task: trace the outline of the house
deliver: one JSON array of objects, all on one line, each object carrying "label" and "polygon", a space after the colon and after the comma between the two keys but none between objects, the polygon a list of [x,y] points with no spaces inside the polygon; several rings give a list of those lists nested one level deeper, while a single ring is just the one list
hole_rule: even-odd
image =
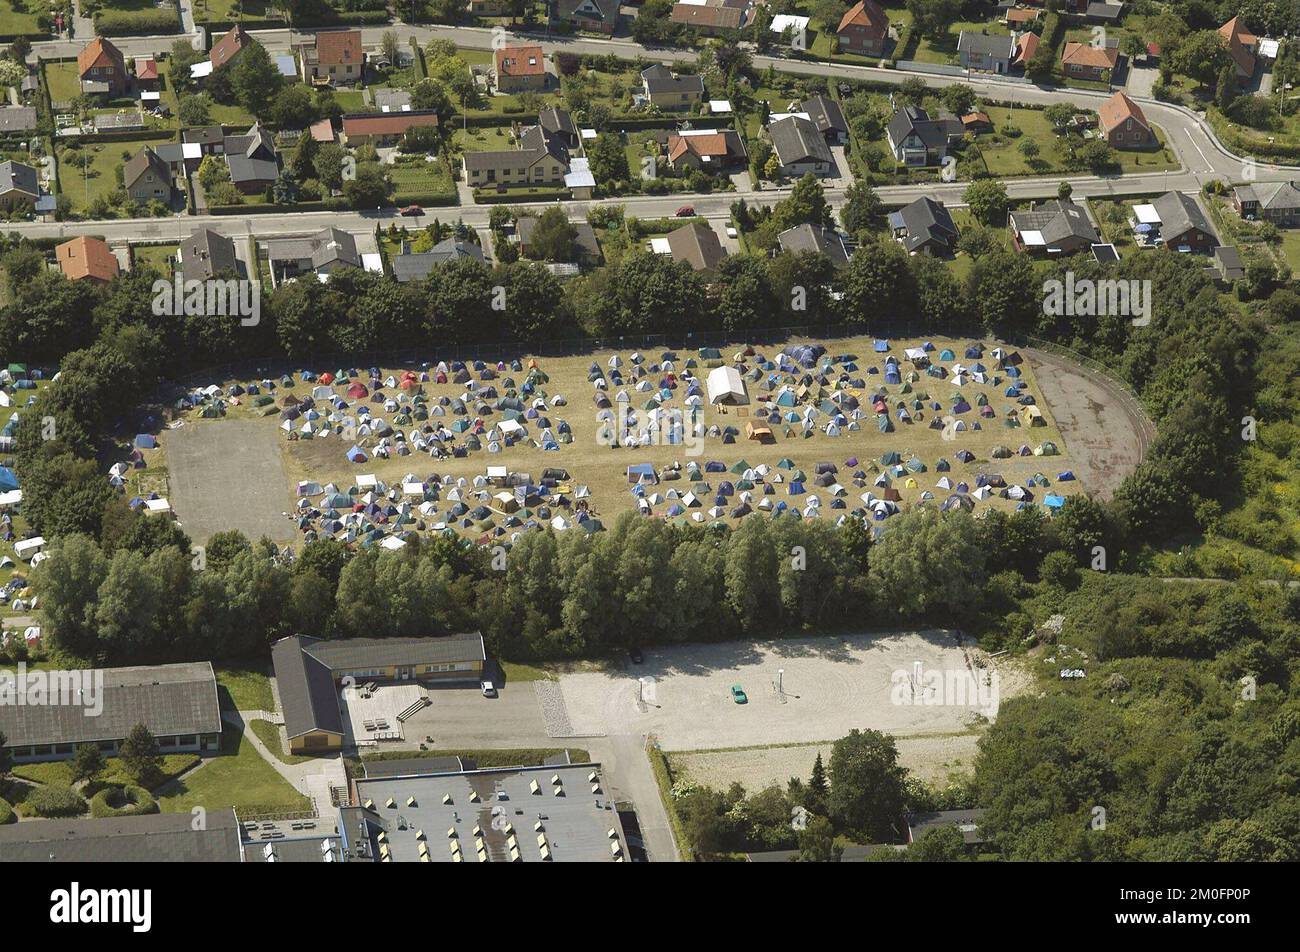
[{"label": "house", "polygon": [[185,280],[206,280],[221,276],[240,277],[241,271],[233,240],[208,227],[193,231],[190,237],[179,245],[178,250],[182,273]]},{"label": "house", "polygon": [[960,34],[957,46],[960,64],[964,69],[1002,74],[1009,73],[1012,62],[1016,55],[1016,41],[1011,35],[991,35],[962,30]]},{"label": "house", "polygon": [[550,135],[558,138],[570,150],[576,150],[580,144],[580,132],[570,114],[565,110],[555,106],[550,106],[539,111],[538,124]]},{"label": "house", "polygon": [[94,237],[81,236],[56,246],[55,250],[57,263],[60,269],[69,280],[85,280],[98,284],[107,284],[117,277],[119,270],[118,260],[105,241]]},{"label": "house", "polygon": [[950,213],[942,203],[927,197],[922,197],[889,215],[889,222],[894,236],[910,254],[925,254],[933,256],[948,256],[954,253],[959,233]]},{"label": "house", "polygon": [[82,92],[86,94],[107,94],[110,98],[126,95],[129,87],[129,79],[123,55],[111,42],[102,37],[96,37],[79,52],[77,59],[78,75],[81,82]]},{"label": "house", "polygon": [[338,138],[334,128],[333,122],[329,117],[325,117],[312,124],[309,128],[309,132],[313,140],[319,143],[335,143]]},{"label": "house", "polygon": [[619,14],[619,4],[614,0],[558,0],[553,6],[553,21],[570,24],[575,30],[611,35],[616,30]]},{"label": "house", "polygon": [[34,206],[40,197],[39,176],[35,168],[22,163],[9,160],[0,163],[0,209],[9,214],[19,207]]},{"label": "house", "polygon": [[232,807],[207,811],[203,823],[196,825],[194,815],[188,812],[113,816],[100,818],[54,819],[28,823],[16,823],[0,827],[0,863],[238,863],[244,858],[239,822]]},{"label": "house", "polygon": [[209,60],[213,70],[218,69],[227,64],[233,62],[238,55],[254,41],[241,25],[237,23],[212,46],[209,55]]},{"label": "house", "polygon": [[896,113],[887,126],[886,132],[891,151],[898,162],[910,167],[940,166],[946,157],[949,149],[959,141],[964,133],[961,121],[954,116],[943,115],[933,120],[926,110],[918,106],[907,105]]},{"label": "house", "polygon": [[322,278],[342,268],[362,268],[363,264],[352,235],[337,228],[329,227],[320,232],[305,238],[281,239],[267,241],[268,261],[274,285],[312,272]]},{"label": "house", "polygon": [[1100,242],[1099,236],[1083,208],[1070,200],[1057,199],[1030,206],[1030,210],[1010,212],[1009,223],[1015,251],[1040,255],[1061,255],[1090,250],[1092,245]]},{"label": "house", "polygon": [[495,50],[493,73],[497,92],[508,93],[545,90],[548,81],[545,59],[542,46],[535,44],[516,46],[508,46]]},{"label": "house", "polygon": [[6,746],[17,763],[71,759],[80,745],[95,744],[105,756],[115,756],[131,729],[143,723],[157,740],[160,753],[216,753],[220,747],[222,724],[213,669],[210,662],[185,663],[61,672],[57,683],[52,673],[28,672],[27,691],[34,690],[36,678],[46,685],[47,697],[59,703],[0,705],[0,730],[7,738]]},{"label": "house", "polygon": [[380,146],[395,144],[410,128],[421,127],[437,128],[439,120],[435,110],[412,110],[408,111],[385,112],[344,115],[342,122],[343,139],[350,148],[365,144]]},{"label": "house", "polygon": [[1219,246],[1214,249],[1211,263],[1207,265],[1206,271],[1216,281],[1225,284],[1230,284],[1236,281],[1244,279],[1246,272],[1244,263],[1236,246]]},{"label": "house", "polygon": [[674,169],[691,168],[713,173],[721,173],[747,164],[748,157],[742,137],[735,130],[697,129],[668,134],[666,146],[668,164]]},{"label": "house", "polygon": [[925,833],[933,829],[949,827],[956,827],[963,835],[964,842],[968,845],[976,845],[986,842],[985,837],[979,832],[979,825],[985,813],[984,809],[968,809],[909,814],[905,817],[908,844],[912,844]]},{"label": "house", "polygon": [[37,111],[35,107],[27,106],[2,106],[0,110],[0,139],[6,139],[16,137],[24,137],[35,130],[37,125]]},{"label": "house", "polygon": [[873,0],[860,0],[845,12],[835,32],[838,40],[838,52],[868,56],[883,56],[889,39],[889,20],[884,10]]},{"label": "house", "polygon": [[839,103],[822,94],[817,94],[804,102],[801,107],[829,144],[842,144],[848,141],[850,131],[845,116]]},{"label": "house", "polygon": [[1233,192],[1232,204],[1243,219],[1269,221],[1280,227],[1294,227],[1300,225],[1300,183],[1293,181],[1288,182],[1260,183],[1236,187]]},{"label": "house", "polygon": [[510,186],[541,185],[557,186],[563,184],[568,167],[568,152],[559,137],[551,136],[540,126],[533,126],[521,133],[519,149],[462,153],[462,166],[465,183],[473,187],[493,187],[503,190]]},{"label": "house", "polygon": [[991,118],[986,112],[976,111],[962,116],[961,121],[962,127],[965,132],[974,135],[993,131],[993,124]]},{"label": "house", "polygon": [[391,112],[408,111],[412,109],[412,96],[409,91],[402,89],[378,88],[373,90],[373,101],[376,111],[386,113]]},{"label": "house", "polygon": [[1244,79],[1252,77],[1256,69],[1259,39],[1247,30],[1239,17],[1235,16],[1218,29],[1218,34],[1222,38],[1235,65],[1238,77]]},{"label": "house", "polygon": [[1154,128],[1149,122],[1140,107],[1122,91],[1118,91],[1098,109],[1098,127],[1100,133],[1114,149],[1147,149],[1156,147],[1160,144]]},{"label": "house", "polygon": [[1017,30],[1026,30],[1040,19],[1042,10],[1011,6],[1003,9],[1002,20],[1011,28]]},{"label": "house", "polygon": [[271,134],[257,122],[246,134],[239,136],[226,136],[223,141],[223,151],[228,163],[232,184],[244,194],[256,194],[273,185],[279,175],[279,160]]},{"label": "house", "polygon": [[1220,244],[1196,198],[1181,192],[1171,191],[1156,198],[1151,203],[1159,217],[1159,231],[1165,248],[1185,252],[1193,251],[1209,253]]},{"label": "house", "polygon": [[195,127],[182,130],[181,140],[183,144],[198,144],[202,155],[224,155],[225,135],[221,125],[211,125],[203,127]]},{"label": "house", "polygon": [[751,20],[754,7],[751,0],[687,0],[673,4],[670,15],[671,22],[691,28],[700,33],[710,35],[729,35],[745,28]]},{"label": "house", "polygon": [[123,165],[123,186],[132,199],[144,203],[155,201],[170,202],[172,194],[172,173],[168,164],[149,146],[144,146]]},{"label": "house", "polygon": [[692,74],[677,75],[666,66],[661,64],[655,64],[642,71],[641,76],[644,95],[654,105],[662,109],[688,108],[702,99],[705,89],[703,80],[700,76]]},{"label": "house", "polygon": [[1125,11],[1124,3],[1088,2],[1084,12],[1084,18],[1088,23],[1105,26],[1118,26],[1123,18]]},{"label": "house", "polygon": [[337,750],[343,745],[344,729],[339,688],[341,684],[360,684],[368,682],[479,683],[486,657],[482,634],[475,632],[444,637],[406,638],[369,638],[326,640],[301,635],[284,638],[272,645],[272,658],[291,754]]},{"label": "house", "polygon": [[1039,48],[1040,38],[1036,33],[1028,32],[1020,35],[1016,42],[1016,54],[1011,65],[1018,69],[1024,70]]},{"label": "house", "polygon": [[468,259],[485,262],[484,254],[479,245],[452,236],[434,245],[428,252],[410,252],[410,242],[403,241],[399,253],[391,258],[392,268],[395,279],[400,283],[405,283],[426,278],[437,267],[455,260]]},{"label": "house", "polygon": [[703,222],[696,221],[685,225],[669,233],[665,238],[670,252],[675,261],[686,261],[695,271],[714,272],[727,255],[715,231]]},{"label": "house", "polygon": [[834,157],[817,127],[811,120],[799,115],[791,115],[770,124],[767,128],[780,168],[780,174],[785,177],[797,178],[809,173],[819,176],[827,176],[836,171]]},{"label": "house", "polygon": [[351,30],[317,32],[314,36],[314,43],[304,44],[301,48],[303,75],[307,82],[314,85],[356,85],[364,80],[365,54],[362,45],[362,34],[359,29]]},{"label": "house", "polygon": [[1090,42],[1065,42],[1062,54],[1062,66],[1067,76],[1097,82],[1109,82],[1110,77],[1118,62],[1119,52],[1117,40],[1108,40],[1102,45],[1094,45]]},{"label": "house", "polygon": [[777,237],[778,245],[781,251],[796,254],[812,252],[827,258],[835,268],[842,268],[848,264],[849,256],[842,237],[834,230],[821,225],[806,223],[781,231]]},{"label": "house", "polygon": [[157,61],[151,57],[137,57],[133,63],[135,84],[137,89],[144,90],[157,91],[160,87],[160,73]]}]

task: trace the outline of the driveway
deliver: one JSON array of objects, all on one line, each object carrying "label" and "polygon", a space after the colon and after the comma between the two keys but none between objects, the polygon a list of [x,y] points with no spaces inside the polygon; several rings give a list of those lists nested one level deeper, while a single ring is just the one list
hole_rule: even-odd
[{"label": "driveway", "polygon": [[1148,98],[1153,97],[1153,87],[1159,79],[1159,70],[1151,66],[1134,64],[1130,70],[1126,91],[1131,97]]}]

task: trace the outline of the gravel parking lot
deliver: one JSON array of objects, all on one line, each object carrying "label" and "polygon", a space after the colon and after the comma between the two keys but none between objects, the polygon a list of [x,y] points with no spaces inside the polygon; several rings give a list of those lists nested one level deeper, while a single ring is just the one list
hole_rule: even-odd
[{"label": "gravel parking lot", "polygon": [[[621,673],[580,673],[563,676],[560,681],[570,721],[576,733],[655,733],[665,750],[691,750],[835,740],[854,728],[871,728],[901,735],[940,734],[967,731],[976,713],[995,714],[995,705],[939,703],[924,695],[913,698],[905,683],[919,661],[926,676],[968,673],[973,655],[959,647],[951,633],[934,631],[841,638],[814,638],[749,644],[687,645],[646,651],[643,665],[630,665]],[[729,691],[732,684],[741,684],[749,703],[735,704]],[[784,700],[773,686],[783,668]],[[1006,679],[999,680],[1002,697],[1007,695]],[[654,678],[643,687],[638,678]]]}]

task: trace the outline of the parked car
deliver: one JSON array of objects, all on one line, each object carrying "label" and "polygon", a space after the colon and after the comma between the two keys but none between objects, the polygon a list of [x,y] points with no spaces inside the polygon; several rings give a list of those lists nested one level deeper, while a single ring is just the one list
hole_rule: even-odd
[{"label": "parked car", "polygon": [[484,680],[481,684],[481,692],[484,697],[489,698],[493,698],[497,696],[497,691],[493,682],[492,681]]},{"label": "parked car", "polygon": [[737,704],[747,704],[747,696],[740,684],[733,684],[730,689],[732,700]]},{"label": "parked car", "polygon": [[692,217],[696,214],[693,206],[687,205],[678,208],[675,214],[676,217]]},{"label": "parked car", "polygon": [[407,217],[415,217],[423,215],[423,208],[419,205],[414,204],[401,208],[399,211],[399,215]]},{"label": "parked car", "polygon": [[629,657],[633,664],[642,664],[644,660],[644,657],[641,651],[638,647],[633,647],[629,649]]}]

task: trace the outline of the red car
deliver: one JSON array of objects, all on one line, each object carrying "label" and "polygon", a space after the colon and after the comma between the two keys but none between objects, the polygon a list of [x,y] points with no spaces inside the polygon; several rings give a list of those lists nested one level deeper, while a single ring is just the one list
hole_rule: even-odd
[{"label": "red car", "polygon": [[399,215],[407,217],[414,217],[423,215],[423,210],[421,206],[417,205],[411,205],[406,207],[399,209]]},{"label": "red car", "polygon": [[675,214],[678,217],[692,217],[696,214],[693,206],[686,205],[678,208]]}]

